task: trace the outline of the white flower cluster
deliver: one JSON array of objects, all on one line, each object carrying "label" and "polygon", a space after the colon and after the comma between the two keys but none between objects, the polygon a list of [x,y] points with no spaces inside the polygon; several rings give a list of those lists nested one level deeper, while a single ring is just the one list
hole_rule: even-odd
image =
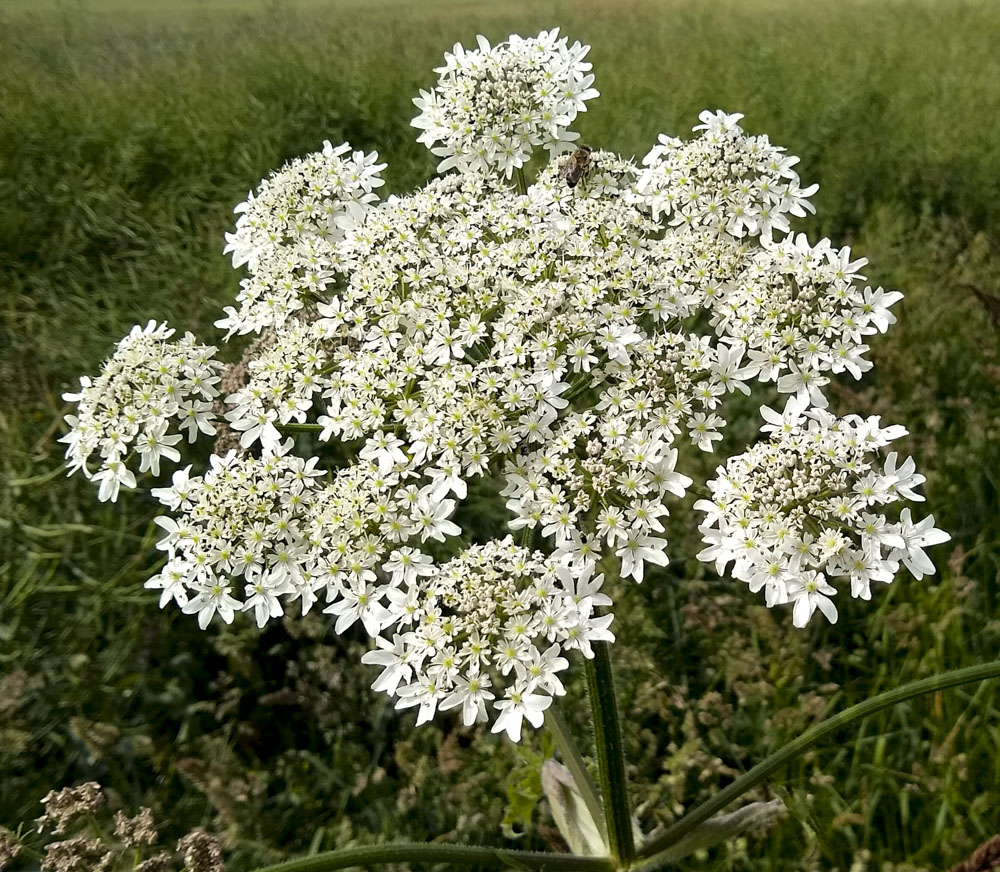
[{"label": "white flower cluster", "polygon": [[764,406],[761,411],[767,423],[761,430],[771,436],[717,469],[717,478],[708,483],[713,499],[700,501],[694,506],[707,514],[700,529],[707,545],[698,558],[714,562],[720,575],[732,563],[731,575],[747,583],[753,593],[763,590],[768,607],[792,602],[794,625],[804,627],[817,609],[833,623],[838,617],[832,597],[837,591],[830,581],[849,581],[851,596],[869,601],[872,582],[891,583],[902,562],[918,580],[935,569],[922,549],[949,540],[949,534],[934,528],[933,515],[915,523],[906,507],[896,522],[890,521],[881,508],[903,500],[923,501],[915,489],[924,482],[910,457],[900,463],[897,452],[890,452],[880,467],[878,450],[907,433],[901,426],[881,427],[879,416],[836,418],[821,409],[806,409],[801,399],[789,398],[782,415]]},{"label": "white flower cluster", "polygon": [[[702,531],[710,546],[700,555],[765,593],[767,603],[792,602],[797,625],[819,608],[833,618],[830,580],[849,578],[858,597],[905,565],[919,577],[933,570],[922,549],[946,536],[904,511],[893,521],[876,508],[909,497],[922,478],[892,454],[877,468],[877,451],[903,430],[826,414],[823,387],[838,372],[858,378],[869,368],[866,339],[894,323],[890,308],[902,295],[862,286],[864,259],[790,233],[788,219],[812,210],[789,157],[762,137],[746,136],[734,115],[704,113],[693,142],[662,138],[641,167],[610,152],[591,148],[587,167],[559,154],[575,136],[567,128],[594,92],[585,49],[552,32],[449,55],[438,87],[416,101],[424,113],[415,122],[449,173],[404,196],[376,199],[382,165],[344,145],[290,164],[247,201],[228,249],[251,273],[221,326],[231,333],[260,333],[241,369],[246,379],[224,399],[245,456],[216,457],[203,479],[183,470],[154,494],[175,514],[162,520],[167,565],[149,584],[206,624],[247,610],[261,626],[298,599],[304,612],[321,599],[340,633],[359,623],[379,647],[364,660],[384,667],[375,685],[423,719],[455,707],[471,725],[495,709],[494,729],[515,737],[550,704],[569,653],[612,638],[596,563],[642,582],[649,566],[667,565],[669,501],[683,496],[693,481],[677,469],[685,442],[709,453],[722,438],[728,395],[762,381],[791,396],[784,417],[765,411],[773,437],[720,468]],[[472,478],[494,475],[522,545],[505,538],[466,548],[458,508]],[[326,461],[297,457],[289,433],[311,431],[310,454],[332,441],[357,449],[344,466],[322,473]],[[516,190],[508,181],[540,144],[554,152],[548,164]],[[142,366],[127,365],[115,377],[119,393],[145,384]],[[74,419],[70,445],[101,442]],[[419,549],[431,541],[437,562]]]},{"label": "white flower cluster", "polygon": [[[157,545],[169,555],[164,568],[145,585],[161,592],[161,607],[173,601],[206,628],[216,613],[228,624],[239,611],[253,612],[259,626],[284,614],[285,603],[299,599],[304,614],[322,597],[340,634],[359,621],[379,646],[363,660],[384,667],[374,687],[398,698],[398,707],[419,706],[419,724],[437,711],[460,707],[467,725],[487,720],[486,703],[500,694],[494,730],[519,739],[523,719],[539,727],[542,712],[564,688],[556,674],[570,665],[560,653],[576,650],[591,658],[593,642],[615,638],[608,628],[614,617],[596,613],[612,601],[599,592],[604,576],[593,576],[593,563],[571,568],[505,540],[471,548],[438,567],[426,553],[400,542],[438,540],[461,532],[448,518],[456,503],[435,496],[435,488],[398,487],[399,475],[382,477],[369,465],[346,468],[325,484],[316,457],[306,461],[291,453],[291,439],[257,459],[231,452],[224,458],[214,457],[205,477],[190,477],[190,466],[175,473],[170,487],[153,489],[152,494],[176,514],[156,519],[166,534]],[[391,641],[381,635],[391,628]]]},{"label": "white flower cluster", "polygon": [[818,190],[817,184],[801,189],[799,177],[792,168],[799,161],[798,157],[783,155],[784,149],[771,145],[766,135],[746,136],[738,123],[744,115],[705,111],[699,116],[702,123],[693,129],[705,133],[691,142],[660,134],[659,143],[643,159],[645,169],[639,179],[638,189],[648,197],[653,214],[668,219],[670,226],[714,227],[741,239],[746,235],[770,238],[772,231],[789,231],[788,215],[803,217],[806,211],[815,211],[807,199]]},{"label": "white flower cluster", "polygon": [[330,337],[321,324],[293,318],[265,336],[259,344],[259,350],[247,364],[246,383],[235,392],[225,397],[225,401],[230,407],[225,416],[232,429],[241,433],[241,444],[245,449],[258,441],[266,448],[272,449],[282,440],[275,424],[303,423],[313,405],[314,397],[327,382],[321,374],[328,361],[327,341]]},{"label": "white flower cluster", "polygon": [[[199,625],[205,629],[216,614],[230,624],[236,611],[254,610],[259,625],[283,614],[280,597],[301,598],[304,613],[314,603],[313,581],[301,558],[309,544],[308,497],[322,471],[316,469],[316,458],[306,461],[290,452],[290,440],[259,459],[230,452],[224,457],[212,456],[210,470],[203,476],[190,476],[190,466],[174,473],[170,487],[152,489],[152,495],[178,515],[179,520],[166,514],[155,519],[165,533],[157,546],[168,553],[168,561],[159,574],[147,581],[145,587],[162,590],[161,608],[173,599],[186,613],[198,614]],[[234,585],[242,581],[246,600],[233,596]]]},{"label": "white flower cluster", "polygon": [[[152,320],[144,328],[137,325],[119,343],[114,354],[105,363],[99,378],[80,377],[80,391],[62,395],[65,400],[79,404],[77,414],[65,416],[72,430],[59,440],[67,443],[66,456],[70,474],[79,471],[99,484],[99,500],[116,502],[121,487],[135,488],[135,472],[128,463],[138,453],[140,473],[160,474],[160,460],[177,461],[181,455],[175,447],[184,432],[192,443],[200,433],[213,436],[215,429],[212,402],[223,365],[214,359],[216,347],[199,345],[190,332],[177,342],[169,342],[175,331]],[[95,452],[100,457],[100,469],[93,473],[87,466]]]},{"label": "white flower cluster", "polygon": [[600,640],[613,641],[611,615],[597,616],[595,609],[612,601],[599,591],[604,576],[592,576],[592,566],[574,574],[551,559],[516,545],[508,538],[471,548],[439,567],[424,556],[407,549],[395,552],[385,567],[391,578],[392,639],[376,637],[377,649],[363,656],[363,662],[383,667],[373,688],[399,698],[398,708],[418,707],[418,725],[432,718],[436,711],[460,708],[465,725],[486,722],[488,702],[498,713],[491,731],[506,732],[513,741],[519,740],[524,719],[538,728],[554,696],[566,693],[558,674],[570,665],[561,653],[579,649],[592,658],[591,642]]},{"label": "white flower cluster", "polygon": [[823,409],[828,404],[821,388],[830,382],[825,373],[847,372],[857,380],[873,366],[864,356],[869,349],[863,337],[885,332],[896,319],[888,308],[903,298],[901,293],[862,287],[858,283],[866,278],[857,272],[868,262],[863,258],[852,262],[850,248],[834,249],[825,238],[813,247],[802,233],[757,251],[746,270],[722,289],[713,307],[712,324],[718,334],[746,347],[750,366],[761,382],[776,382],[779,392],[796,394],[801,399]]},{"label": "white flower cluster", "polygon": [[[164,591],[161,605],[173,599],[206,626],[217,611],[228,624],[236,611],[254,611],[259,626],[285,613],[280,601],[300,599],[303,612],[308,612],[322,592],[328,604],[326,612],[337,615],[336,631],[341,633],[360,619],[370,634],[378,634],[390,616],[383,598],[390,589],[376,573],[394,544],[413,538],[425,542],[461,532],[448,518],[456,504],[437,495],[434,485],[422,490],[400,484],[401,473],[380,474],[376,465],[365,462],[342,469],[324,483],[318,457],[307,461],[291,452],[293,440],[287,439],[257,458],[232,451],[223,458],[213,455],[209,472],[203,477],[190,477],[190,467],[175,472],[171,487],[153,489],[152,494],[176,514],[156,519],[166,534],[157,545],[169,555],[165,568],[146,585]],[[244,599],[233,593],[235,584],[243,584]]]},{"label": "white flower cluster", "polygon": [[437,86],[412,101],[422,111],[411,123],[423,131],[418,140],[440,158],[439,173],[455,167],[461,172],[498,172],[508,179],[530,159],[533,147],[544,146],[553,156],[570,148],[579,135],[568,130],[579,112],[586,111],[586,101],[599,96],[593,85],[592,64],[583,61],[590,48],[577,42],[572,45],[555,29],[527,39],[512,34],[507,41],[492,47],[484,37],[478,37],[478,50],[465,50],[460,44],[445,55],[446,65],[435,70],[440,76]]},{"label": "white flower cluster", "polygon": [[261,184],[256,195],[252,194],[234,210],[240,215],[234,233],[226,234],[226,253],[232,252],[234,268],[246,264],[250,275],[242,281],[237,300],[241,308],[226,307],[227,316],[215,325],[232,333],[248,333],[283,324],[302,305],[301,296],[323,292],[334,279],[340,266],[337,244],[378,198],[374,190],[384,184],[379,174],[387,164],[377,164],[377,153],[354,152],[346,159],[351,147],[345,143],[335,148],[327,140],[322,151],[292,161]]}]

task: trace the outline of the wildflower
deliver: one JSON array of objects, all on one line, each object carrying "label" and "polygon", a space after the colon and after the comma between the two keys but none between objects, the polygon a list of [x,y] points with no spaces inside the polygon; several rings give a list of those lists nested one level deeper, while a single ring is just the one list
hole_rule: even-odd
[{"label": "wildflower", "polygon": [[99,784],[95,782],[88,782],[75,787],[50,791],[42,800],[46,812],[36,822],[39,833],[50,826],[55,834],[65,834],[69,825],[82,817],[93,815],[105,802],[105,797]]},{"label": "wildflower", "polygon": [[422,112],[410,123],[423,131],[418,139],[440,158],[439,173],[455,167],[463,173],[495,170],[508,178],[530,158],[534,146],[543,146],[553,155],[570,149],[579,135],[568,130],[579,112],[586,110],[585,102],[597,96],[590,64],[583,61],[590,48],[577,42],[570,46],[555,29],[528,39],[512,34],[507,41],[493,47],[483,36],[478,37],[478,48],[470,51],[459,45],[445,55],[445,65],[435,71],[441,75],[434,90],[422,92],[413,102]]},{"label": "wildflower", "polygon": [[707,547],[698,558],[715,563],[721,572],[732,562],[732,576],[748,583],[754,593],[764,588],[767,606],[792,602],[794,625],[804,627],[817,609],[831,622],[837,621],[834,580],[849,580],[852,597],[871,599],[871,582],[891,583],[902,562],[917,579],[934,570],[922,547],[949,540],[948,534],[934,528],[932,515],[914,524],[909,508],[903,508],[896,523],[880,511],[904,498],[922,500],[912,489],[924,481],[909,458],[899,465],[896,452],[889,452],[880,469],[878,451],[906,432],[897,426],[882,427],[879,419],[854,416],[838,419],[819,409],[804,409],[802,397],[789,398],[782,415],[766,407],[761,410],[769,437],[718,468],[716,479],[708,483],[713,499],[700,501],[694,506],[707,514],[700,529]]},{"label": "wildflower", "polygon": [[21,852],[22,846],[16,839],[13,833],[6,828],[0,827],[0,870],[6,869],[17,857]]},{"label": "wildflower", "polygon": [[[78,403],[78,414],[65,417],[71,431],[59,440],[67,444],[66,456],[71,473],[77,471],[100,484],[99,500],[116,501],[121,488],[135,488],[135,474],[128,464],[135,452],[140,456],[139,471],[159,475],[161,457],[175,462],[181,455],[173,446],[181,441],[181,435],[169,432],[173,424],[190,427],[191,405],[215,399],[222,365],[213,359],[215,347],[197,345],[190,332],[178,342],[168,342],[174,331],[151,320],[144,328],[137,326],[119,343],[114,355],[106,362],[98,379],[80,378],[80,391],[63,395],[66,400]],[[198,430],[211,435],[215,432],[211,417],[201,411],[196,416]],[[101,467],[95,474],[87,466],[94,453],[100,456]]]},{"label": "wildflower", "polygon": [[397,708],[418,707],[418,724],[430,718],[438,708],[444,711],[460,707],[465,725],[487,721],[490,708],[499,713],[491,729],[518,738],[524,718],[536,727],[553,696],[565,693],[557,674],[570,666],[562,652],[579,649],[592,656],[588,643],[608,636],[607,623],[591,628],[586,622],[595,607],[610,601],[598,592],[602,579],[586,571],[578,587],[566,586],[569,577],[556,561],[518,547],[508,538],[471,548],[412,582],[407,600],[394,599],[391,608],[392,641],[377,635],[377,650],[363,656],[363,661],[383,668],[372,687],[397,698]]},{"label": "wildflower", "polygon": [[[344,144],[292,161],[249,195],[225,250],[249,273],[219,326],[229,334],[259,334],[223,386],[213,349],[153,323],[125,338],[97,381],[83,380],[67,441],[69,466],[95,479],[102,500],[136,485],[135,474],[179,462],[183,441],[215,433],[212,405],[224,406],[225,446],[200,476],[188,465],[151,493],[170,513],[157,519],[166,562],[145,585],[207,626],[248,611],[262,628],[297,600],[305,613],[318,603],[339,633],[360,624],[376,646],[361,661],[380,668],[372,688],[415,710],[418,724],[450,711],[516,739],[526,724],[538,726],[573,657],[593,657],[593,643],[614,641],[612,604],[596,564],[646,584],[668,561],[671,501],[684,497],[694,480],[677,468],[685,442],[711,453],[722,443],[733,394],[749,395],[755,382],[788,396],[782,412],[764,407],[763,441],[721,464],[704,500],[701,558],[747,584],[768,606],[791,605],[793,623],[804,626],[816,611],[835,621],[839,588],[863,600],[905,566],[919,579],[934,569],[924,549],[948,539],[932,522],[891,508],[904,499],[920,501],[915,463],[881,451],[906,431],[873,418],[831,416],[824,389],[841,372],[860,379],[871,366],[866,339],[889,328],[899,293],[864,286],[864,259],[794,231],[791,220],[813,211],[793,155],[742,128],[743,115],[704,111],[690,141],[663,136],[640,164],[595,147],[587,173],[570,187],[564,174],[576,117],[596,95],[586,47],[551,32],[448,52],[435,88],[421,93],[414,125],[447,173],[406,194],[379,198],[383,163]],[[498,479],[509,529],[526,538],[523,548],[506,537],[467,547],[462,507],[477,476]],[[541,147],[549,156],[531,180],[521,172]],[[289,432],[314,430],[301,456]]]},{"label": "wildflower", "polygon": [[111,869],[116,856],[109,850],[100,839],[78,836],[67,840],[49,843],[45,847],[45,853],[40,866],[42,872],[107,872]]},{"label": "wildflower", "polygon": [[126,848],[135,848],[155,845],[158,837],[153,818],[151,808],[143,807],[137,815],[129,819],[121,810],[115,813],[115,834],[122,842]]},{"label": "wildflower", "polygon": [[222,857],[222,853],[217,838],[201,830],[194,830],[180,839],[177,844],[177,850],[182,856],[185,867],[189,872],[225,872]]}]

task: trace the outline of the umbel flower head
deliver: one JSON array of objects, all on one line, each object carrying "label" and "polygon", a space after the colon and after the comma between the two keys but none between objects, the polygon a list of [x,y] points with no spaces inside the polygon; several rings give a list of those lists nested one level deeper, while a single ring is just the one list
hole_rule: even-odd
[{"label": "umbel flower head", "polygon": [[714,226],[738,238],[748,235],[770,237],[773,231],[789,231],[788,215],[804,217],[807,211],[816,212],[808,198],[818,190],[818,184],[801,189],[798,174],[791,168],[799,162],[798,157],[783,155],[784,149],[771,145],[766,135],[746,136],[739,124],[744,115],[705,111],[699,116],[702,123],[693,129],[704,133],[700,138],[689,142],[661,134],[658,143],[645,157],[638,187],[647,198],[654,215],[663,217],[672,226]]},{"label": "umbel flower head", "polygon": [[[217,396],[222,364],[214,359],[216,347],[199,345],[189,332],[178,342],[167,342],[175,331],[152,320],[143,328],[137,325],[120,342],[98,378],[80,377],[80,392],[63,394],[65,400],[78,403],[78,415],[66,417],[71,431],[59,440],[68,444],[66,455],[70,473],[78,470],[100,484],[99,499],[115,501],[121,487],[135,488],[135,470],[129,467],[138,454],[139,471],[159,475],[161,460],[178,461],[181,455],[176,447],[185,433],[191,443],[201,434],[216,434],[211,401]],[[100,468],[95,474],[87,466],[94,454],[100,457]]]},{"label": "umbel flower head", "polygon": [[517,741],[524,719],[538,728],[554,696],[566,693],[558,675],[570,664],[561,654],[577,649],[592,657],[591,643],[600,640],[612,641],[611,615],[597,616],[595,607],[611,603],[609,598],[599,592],[604,576],[592,577],[590,569],[575,575],[552,559],[518,546],[509,538],[470,548],[440,567],[407,550],[394,552],[388,563],[393,638],[376,637],[377,649],[362,656],[363,662],[381,666],[383,670],[373,687],[399,699],[398,708],[418,707],[418,724],[429,720],[437,710],[460,709],[466,726],[486,721],[488,702],[497,710],[492,732],[504,732]]},{"label": "umbel flower head", "polygon": [[747,583],[754,593],[763,590],[767,604],[793,603],[794,625],[804,627],[817,609],[832,622],[837,618],[832,580],[849,585],[851,596],[871,600],[871,582],[891,583],[902,561],[917,579],[934,570],[923,548],[946,541],[949,535],[933,528],[933,515],[916,524],[905,507],[896,522],[890,521],[881,508],[906,500],[922,501],[914,489],[924,482],[910,457],[901,462],[896,451],[890,452],[880,466],[879,450],[907,432],[900,426],[881,427],[878,416],[863,419],[853,415],[839,420],[820,408],[805,410],[802,400],[790,398],[782,415],[764,406],[762,410],[770,437],[718,468],[718,478],[708,483],[713,498],[695,503],[708,516],[700,529],[708,546],[698,555],[701,560],[714,561],[720,575],[732,563],[731,575]]},{"label": "umbel flower head", "polygon": [[321,293],[334,279],[340,265],[338,246],[348,228],[356,224],[378,197],[374,190],[385,184],[379,174],[387,165],[377,163],[377,153],[353,152],[347,143],[335,148],[327,140],[322,151],[294,160],[262,183],[258,191],[235,208],[240,217],[233,233],[227,235],[226,253],[232,253],[234,268],[246,264],[250,275],[242,281],[237,300],[241,309],[226,308],[227,316],[215,325],[236,333],[258,332],[263,328],[281,326],[312,294]]},{"label": "umbel flower head", "polygon": [[[768,606],[788,606],[800,627],[817,611],[835,621],[838,586],[863,599],[905,567],[918,579],[934,570],[924,549],[948,537],[898,504],[919,498],[913,462],[885,449],[906,431],[878,420],[829,414],[824,389],[832,377],[861,378],[870,367],[867,342],[892,326],[898,293],[864,285],[864,258],[793,231],[792,220],[807,214],[816,185],[802,184],[784,150],[742,129],[739,115],[705,111],[691,141],[663,136],[640,164],[594,147],[585,168],[561,152],[573,147],[572,121],[595,94],[586,52],[554,31],[448,54],[437,87],[418,98],[420,140],[441,158],[440,175],[409,194],[378,199],[383,163],[344,144],[289,163],[242,203],[227,249],[250,273],[220,326],[230,334],[258,333],[223,398],[229,453],[213,456],[202,475],[188,465],[152,493],[170,512],[160,519],[165,565],[146,585],[207,625],[250,611],[260,626],[285,614],[290,602],[328,614],[335,633],[358,625],[375,643],[363,662],[382,668],[373,685],[423,721],[449,710],[517,739],[525,722],[538,726],[572,661],[612,638],[613,605],[603,573],[648,584],[667,562],[670,507],[694,484],[683,463],[691,447],[712,453],[722,439],[732,392],[749,395],[754,384],[788,398],[783,414],[764,409],[766,439],[722,464],[709,487],[701,557],[762,593]],[[179,459],[159,394],[172,361],[187,376],[169,390],[211,400],[219,364],[187,338],[175,352],[159,329],[134,334],[87,389],[67,440],[75,469],[97,450],[106,458],[102,496],[134,483],[121,438],[107,435],[121,418],[154,434],[139,471],[159,474],[156,458]],[[463,539],[469,482],[488,475],[498,480],[508,530],[472,546]],[[549,150],[549,161],[528,179],[527,162],[538,145]],[[195,414],[187,430],[207,434],[219,424]]]},{"label": "umbel flower head", "polygon": [[600,94],[593,85],[592,65],[584,60],[590,48],[577,42],[572,45],[555,29],[527,39],[512,34],[506,42],[492,47],[485,37],[478,37],[478,49],[469,51],[457,44],[451,53],[445,53],[445,65],[435,70],[440,76],[437,86],[430,91],[423,91],[413,102],[421,112],[411,123],[423,131],[418,140],[442,159],[438,167],[439,173],[455,167],[461,172],[497,172],[508,179],[527,162],[536,146],[544,146],[553,156],[567,150],[580,135],[569,130],[578,113],[586,110],[586,102]]}]

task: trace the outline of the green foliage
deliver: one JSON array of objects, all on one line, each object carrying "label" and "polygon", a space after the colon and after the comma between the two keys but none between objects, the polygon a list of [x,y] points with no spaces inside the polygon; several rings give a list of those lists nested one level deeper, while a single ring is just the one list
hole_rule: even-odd
[{"label": "green foliage", "polygon": [[547,732],[542,735],[539,749],[528,745],[518,745],[514,747],[516,765],[510,772],[506,780],[506,789],[508,805],[502,824],[503,833],[509,838],[521,838],[531,825],[538,803],[545,795],[541,779],[541,767],[545,760],[554,756],[554,743],[551,736]]},{"label": "green foliage", "polygon": [[[327,139],[380,150],[392,190],[405,191],[429,175],[434,163],[412,137],[410,100],[452,43],[554,26],[592,45],[601,98],[581,120],[585,142],[642,155],[660,131],[683,135],[703,107],[743,111],[746,125],[801,155],[802,180],[821,183],[809,229],[870,258],[869,280],[905,291],[898,325],[873,343],[876,368],[860,385],[845,381],[833,394],[838,410],[880,414],[911,429],[907,446],[927,476],[927,507],[955,539],[936,553],[940,575],[920,583],[905,578],[844,610],[840,624],[804,632],[692,558],[698,548],[690,502],[674,512],[673,564],[640,586],[619,584],[616,647],[630,779],[642,828],[668,823],[827,713],[909,680],[997,657],[1000,557],[1000,143],[991,120],[1000,114],[1000,9],[988,3],[758,2],[544,3],[322,4],[185,4],[185,16],[148,15],[131,0],[134,12],[120,17],[74,8],[0,16],[0,588],[0,823],[12,828],[40,813],[39,799],[51,788],[96,778],[128,812],[150,804],[168,837],[205,824],[223,835],[235,870],[301,853],[392,838],[502,844],[501,820],[528,817],[541,791],[530,769],[546,752],[541,734],[517,751],[498,739],[446,724],[419,728],[367,688],[373,676],[358,664],[362,636],[339,638],[316,616],[259,633],[245,622],[204,633],[176,611],[160,612],[142,583],[158,566],[151,500],[132,494],[114,506],[99,505],[89,484],[62,476],[58,398],[134,323],[161,318],[205,337],[239,278],[220,254],[233,207],[265,173]],[[791,812],[769,835],[695,857],[689,869],[849,869],[906,861],[927,869],[948,867],[998,830],[1000,719],[994,685],[945,692],[881,714],[793,764],[753,799],[781,795]],[[545,848],[544,803],[518,847]],[[583,706],[564,707],[578,737],[590,737]],[[475,536],[496,521],[477,509]],[[750,423],[730,435],[733,445],[753,435]],[[569,691],[581,700],[582,674]]]}]

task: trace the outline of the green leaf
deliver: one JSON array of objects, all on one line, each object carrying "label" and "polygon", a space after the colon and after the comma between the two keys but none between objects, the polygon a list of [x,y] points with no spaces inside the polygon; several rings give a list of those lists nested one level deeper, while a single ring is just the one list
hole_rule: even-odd
[{"label": "green leaf", "polygon": [[508,805],[502,824],[503,834],[508,838],[516,839],[522,837],[529,826],[536,807],[539,801],[545,794],[541,780],[541,770],[545,760],[551,757],[553,752],[553,743],[551,737],[543,736],[543,745],[541,753],[523,744],[516,745],[514,751],[520,763],[511,770],[506,781]]}]

